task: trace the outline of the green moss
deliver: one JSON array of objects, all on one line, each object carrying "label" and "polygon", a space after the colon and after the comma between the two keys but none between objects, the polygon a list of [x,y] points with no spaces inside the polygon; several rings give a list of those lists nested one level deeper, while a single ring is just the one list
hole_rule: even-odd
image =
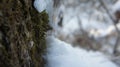
[{"label": "green moss", "polygon": [[[44,38],[45,32],[49,29],[48,22],[49,22],[48,17],[48,13],[47,15],[45,11],[42,11],[44,12],[37,14],[39,15],[36,15],[40,17],[38,21],[38,18],[34,17],[32,19],[33,23],[34,21],[32,31],[33,36],[31,37],[34,39],[32,39],[34,42],[34,48],[33,46],[31,52],[32,58],[33,59],[35,64],[39,66],[40,63],[43,64],[44,64],[45,61],[44,60],[42,57],[42,56],[45,52],[46,47],[45,42],[45,36]],[[34,16],[34,13],[37,13],[37,11],[31,11],[32,13],[30,14]],[[39,61],[41,62],[39,63],[36,62]],[[36,55],[37,53],[38,55],[39,56]],[[42,65],[41,67],[43,67]]]}]

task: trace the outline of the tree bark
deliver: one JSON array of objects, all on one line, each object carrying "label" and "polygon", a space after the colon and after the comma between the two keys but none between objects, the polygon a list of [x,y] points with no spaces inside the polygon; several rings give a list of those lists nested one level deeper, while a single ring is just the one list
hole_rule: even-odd
[{"label": "tree bark", "polygon": [[45,61],[42,55],[45,54],[46,47],[45,40],[45,36],[44,36],[46,31],[50,28],[48,24],[48,16],[45,11],[41,12],[42,13],[37,12],[33,6],[33,4],[34,0],[0,0],[0,67],[44,67]]}]

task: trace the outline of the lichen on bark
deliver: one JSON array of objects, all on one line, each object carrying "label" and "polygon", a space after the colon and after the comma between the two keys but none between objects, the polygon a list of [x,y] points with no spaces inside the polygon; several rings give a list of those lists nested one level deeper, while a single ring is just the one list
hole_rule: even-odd
[{"label": "lichen on bark", "polygon": [[43,57],[42,56],[45,52],[46,49],[45,38],[44,36],[46,31],[50,28],[48,24],[49,20],[48,19],[48,14],[44,11],[40,13],[38,11],[37,12],[33,6],[33,1],[35,0],[0,0],[0,67],[44,67],[45,61]]}]

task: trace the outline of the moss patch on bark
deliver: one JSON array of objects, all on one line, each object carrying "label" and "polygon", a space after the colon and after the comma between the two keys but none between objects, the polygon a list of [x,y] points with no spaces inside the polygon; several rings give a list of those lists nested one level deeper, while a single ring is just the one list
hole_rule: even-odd
[{"label": "moss patch on bark", "polygon": [[45,38],[44,36],[46,31],[50,28],[48,24],[49,20],[48,19],[48,14],[44,11],[40,13],[36,11],[36,10],[33,6],[33,1],[35,0],[0,0],[0,67],[44,67],[45,62],[43,57],[42,56],[45,52],[46,49]]}]

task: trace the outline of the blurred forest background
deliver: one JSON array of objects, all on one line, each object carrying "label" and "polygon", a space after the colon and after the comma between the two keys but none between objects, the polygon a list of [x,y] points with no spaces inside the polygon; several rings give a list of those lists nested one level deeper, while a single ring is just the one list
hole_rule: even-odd
[{"label": "blurred forest background", "polygon": [[71,44],[75,44],[73,46],[77,47],[76,46],[84,48],[87,50],[91,50],[98,51],[102,52],[112,60],[118,64],[120,64],[120,25],[119,21],[120,17],[120,1],[118,0],[54,0],[54,14],[53,18],[54,24],[53,22],[53,27],[55,27],[53,31],[58,31],[54,33],[55,36],[61,40]]}]

